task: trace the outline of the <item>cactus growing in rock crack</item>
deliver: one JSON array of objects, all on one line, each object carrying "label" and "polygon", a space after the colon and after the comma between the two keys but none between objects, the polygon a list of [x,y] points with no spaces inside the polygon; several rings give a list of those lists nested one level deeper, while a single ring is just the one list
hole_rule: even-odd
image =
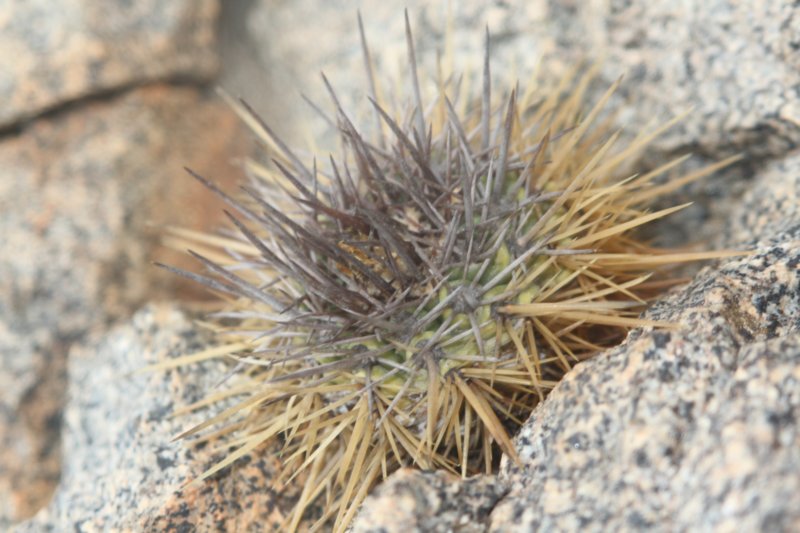
[{"label": "cactus growing in rock crack", "polygon": [[488,30],[482,88],[476,98],[461,94],[455,78],[439,79],[437,95],[424,100],[419,84],[413,41],[406,17],[412,99],[407,108],[393,113],[377,96],[377,86],[359,18],[371,96],[370,103],[378,121],[373,139],[367,140],[349,118],[326,79],[344,154],[323,164],[302,160],[243,102],[232,103],[272,152],[273,167],[249,163],[253,180],[234,198],[197,174],[197,178],[231,205],[229,217],[239,236],[196,238],[199,245],[216,251],[195,255],[208,272],[203,275],[167,267],[227,297],[227,308],[213,317],[223,347],[169,365],[219,354],[233,358],[240,383],[216,398],[240,398],[233,407],[186,433],[192,435],[221,422],[231,452],[202,477],[207,477],[268,442],[281,442],[285,476],[304,475],[304,489],[286,526],[294,530],[312,502],[322,502],[316,527],[332,521],[340,531],[350,522],[372,485],[402,466],[447,470],[464,476],[493,470],[499,451],[516,458],[510,435],[573,365],[622,340],[631,328],[661,325],[638,317],[648,301],[676,282],[664,266],[725,255],[654,249],[636,239],[636,228],[680,210],[684,205],[650,212],[651,201],[722,166],[729,160],[660,185],[654,179],[680,163],[674,160],[649,173],[619,177],[620,165],[634,161],[650,141],[670,125],[638,135],[627,147],[618,147],[618,134],[595,122],[616,86],[612,86],[587,113],[584,107],[589,74],[544,94],[507,90],[496,106],[490,84]]}]

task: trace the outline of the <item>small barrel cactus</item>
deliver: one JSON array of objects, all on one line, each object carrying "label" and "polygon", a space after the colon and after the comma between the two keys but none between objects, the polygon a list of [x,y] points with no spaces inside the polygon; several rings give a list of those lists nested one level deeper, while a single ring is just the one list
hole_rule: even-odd
[{"label": "small barrel cactus", "polygon": [[447,470],[465,476],[494,469],[501,450],[513,461],[516,457],[510,435],[573,365],[622,340],[631,327],[664,326],[638,317],[648,301],[675,283],[664,266],[721,255],[653,249],[636,238],[637,228],[682,209],[683,205],[650,212],[651,201],[718,168],[726,162],[662,184],[653,181],[679,162],[640,175],[620,176],[620,166],[635,161],[648,142],[667,127],[638,135],[628,146],[618,147],[618,134],[594,123],[616,86],[612,86],[587,113],[583,105],[591,76],[570,80],[548,93],[507,91],[495,106],[490,85],[488,31],[482,91],[473,98],[450,99],[457,91],[453,78],[438,81],[439,93],[424,101],[419,84],[412,37],[407,25],[413,101],[406,109],[392,113],[378,100],[368,50],[364,43],[372,107],[380,123],[369,141],[349,119],[329,85],[344,154],[324,165],[302,160],[242,101],[233,104],[271,151],[274,166],[250,165],[252,179],[241,197],[232,197],[201,176],[195,177],[226,200],[236,214],[228,214],[240,237],[211,237],[204,242],[218,247],[213,257],[194,254],[209,272],[202,275],[167,267],[226,296],[227,310],[214,316],[224,347],[214,352],[234,358],[243,400],[187,435],[223,421],[233,451],[205,475],[211,475],[268,442],[280,442],[286,476],[304,475],[304,490],[286,527],[295,530],[312,502],[321,502],[316,526],[333,522],[338,530],[345,528],[372,486],[402,466]]}]

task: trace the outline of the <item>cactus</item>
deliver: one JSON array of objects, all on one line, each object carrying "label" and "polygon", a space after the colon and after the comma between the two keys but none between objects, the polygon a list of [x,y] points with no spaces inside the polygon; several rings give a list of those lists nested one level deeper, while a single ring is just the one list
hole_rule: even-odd
[{"label": "cactus", "polygon": [[214,316],[223,354],[235,360],[239,384],[228,395],[245,395],[236,405],[185,434],[192,435],[221,422],[232,452],[202,477],[208,477],[268,442],[281,442],[285,477],[304,475],[304,490],[285,526],[295,530],[312,502],[322,502],[316,526],[331,522],[342,531],[374,484],[402,466],[446,470],[464,476],[496,469],[499,451],[516,460],[511,434],[573,365],[621,341],[631,328],[668,326],[638,317],[649,301],[677,282],[666,266],[725,254],[653,249],[636,238],[637,229],[686,206],[650,211],[651,201],[730,162],[726,161],[661,185],[654,180],[681,161],[672,161],[649,173],[620,177],[620,166],[633,162],[653,138],[673,124],[639,135],[627,146],[619,147],[619,135],[597,120],[616,84],[587,112],[584,107],[590,73],[546,93],[508,91],[499,106],[491,100],[487,37],[483,93],[454,103],[455,83],[439,80],[439,94],[423,102],[410,30],[406,25],[414,98],[406,114],[391,112],[375,96],[373,72],[368,68],[372,90],[370,103],[381,124],[368,141],[347,117],[329,83],[344,154],[327,165],[302,160],[243,102],[231,102],[269,148],[275,165],[248,164],[253,178],[240,197],[231,196],[195,173],[195,177],[225,200],[236,214],[228,215],[239,236],[200,238],[199,244],[217,251],[195,255],[208,272],[203,275],[167,267],[225,296],[227,310]]}]

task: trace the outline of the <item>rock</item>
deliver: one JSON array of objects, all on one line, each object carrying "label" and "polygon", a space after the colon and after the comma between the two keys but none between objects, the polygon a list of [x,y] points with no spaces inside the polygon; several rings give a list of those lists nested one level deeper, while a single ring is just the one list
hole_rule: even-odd
[{"label": "rock", "polygon": [[272,482],[278,460],[273,452],[246,458],[224,477],[179,491],[187,481],[195,478],[220,458],[209,447],[191,447],[184,441],[172,442],[173,436],[206,419],[209,413],[201,411],[174,418],[169,416],[174,409],[200,400],[216,385],[224,371],[224,364],[217,360],[166,371],[135,373],[146,365],[204,348],[209,341],[182,313],[167,304],[144,307],[130,322],[93,337],[86,344],[71,351],[69,359],[69,398],[64,417],[64,447],[66,451],[61,483],[50,505],[30,520],[13,529],[16,533],[71,530],[96,531],[263,531],[276,529],[283,518],[287,499],[296,495],[291,486],[285,487]]},{"label": "rock", "polygon": [[557,41],[552,55],[562,64],[571,65],[578,56],[600,60],[602,77],[608,84],[624,74],[626,80],[619,94],[621,100],[630,103],[618,117],[618,122],[635,131],[654,120],[661,121],[690,109],[691,113],[673,130],[656,142],[656,147],[661,154],[692,148],[716,159],[741,150],[756,157],[774,157],[786,154],[800,142],[800,100],[794,88],[800,81],[796,48],[800,42],[800,6],[783,2],[763,2],[747,4],[726,0],[673,2],[669,0],[642,2],[623,0],[608,2],[581,2],[574,0],[549,0],[547,35]]},{"label": "rock", "polygon": [[505,487],[490,476],[479,476],[462,481],[454,475],[443,472],[422,472],[408,468],[395,472],[384,484],[380,485],[364,503],[362,512],[352,527],[352,533],[445,533],[451,531],[474,533],[485,531],[490,512],[506,491]]},{"label": "rock", "polygon": [[760,244],[777,244],[785,240],[800,238],[800,155],[792,155],[785,158],[771,162],[759,173],[756,181],[743,196],[729,224],[725,225],[717,235],[717,242],[720,247],[738,246],[747,248]]},{"label": "rock", "polygon": [[200,230],[215,228],[221,220],[220,202],[187,176],[181,167],[190,164],[199,171],[231,184],[239,181],[238,170],[230,168],[230,158],[249,149],[237,118],[216,98],[193,89],[155,86],[36,120],[19,135],[5,137],[0,144],[0,295],[0,462],[0,524],[30,515],[47,499],[58,476],[58,428],[64,388],[64,361],[69,345],[91,328],[127,313],[146,299],[167,297],[186,285],[174,285],[175,276],[166,276],[149,264],[154,258],[186,260],[184,252],[168,255],[158,248],[158,235],[166,224],[186,225]]},{"label": "rock", "polygon": [[29,516],[47,503],[58,480],[60,469],[60,426],[66,380],[65,373],[65,342],[50,335],[42,329],[37,331],[14,331],[13,317],[4,317],[0,322],[0,444],[0,529],[4,529],[9,521]]},{"label": "rock", "polygon": [[0,95],[4,104],[0,112],[0,129],[68,102],[150,81],[171,79],[208,81],[218,69],[215,47],[216,16],[219,8],[216,0],[158,2],[154,1],[130,2],[120,0],[104,2],[61,0],[33,0],[24,2],[6,2],[0,9]]},{"label": "rock", "polygon": [[[367,95],[368,82],[365,72],[355,5],[341,0],[328,2],[309,0],[280,3],[259,0],[253,4],[245,29],[259,54],[257,59],[269,75],[270,94],[279,94],[279,98],[264,99],[264,90],[258,85],[248,85],[246,78],[232,79],[230,85],[238,93],[255,103],[254,107],[282,134],[293,140],[306,141],[309,128],[325,149],[334,141],[324,123],[300,97],[305,94],[327,111],[331,109],[330,100],[319,75],[322,70],[330,80],[345,108],[368,129],[373,123]],[[514,80],[511,75],[500,77],[519,65],[519,74],[525,81],[530,74],[527,69],[543,51],[545,43],[535,39],[530,30],[545,23],[543,0],[528,2],[454,2],[449,4],[453,18],[452,56],[459,72],[468,68],[473,75],[481,69],[484,46],[484,26],[488,24],[494,36],[492,65],[495,79]],[[408,9],[422,74],[420,81],[435,90],[437,51],[444,52],[447,10],[446,4],[425,2],[421,0],[401,1],[392,0],[361,7],[365,32],[379,76],[379,92],[388,98],[410,95],[410,87],[403,10]]]},{"label": "rock", "polygon": [[734,261],[717,270],[707,270],[683,290],[655,306],[649,313],[653,318],[681,323],[680,330],[632,334],[626,343],[574,368],[520,430],[515,440],[523,464],[521,468],[506,463],[500,477],[513,487],[508,497],[492,512],[492,531],[548,529],[617,530],[652,528],[659,530],[790,530],[800,524],[800,502],[796,491],[800,486],[800,327],[800,240],[762,249],[757,255]]}]

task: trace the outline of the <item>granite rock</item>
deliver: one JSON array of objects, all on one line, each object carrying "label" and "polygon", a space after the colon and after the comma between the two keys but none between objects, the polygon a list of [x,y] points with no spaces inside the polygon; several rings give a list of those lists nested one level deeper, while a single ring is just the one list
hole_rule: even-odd
[{"label": "granite rock", "polygon": [[512,486],[509,495],[492,512],[491,531],[507,531],[544,529],[605,531],[610,530],[791,530],[800,523],[800,499],[796,496],[800,469],[800,320],[800,240],[762,248],[756,254],[703,272],[687,287],[652,307],[650,317],[682,324],[678,331],[634,332],[624,344],[578,366],[564,378],[518,433],[515,441],[523,466],[506,463],[499,477]]},{"label": "granite rock", "polygon": [[[58,477],[59,451],[59,413],[64,399],[64,362],[69,345],[92,328],[129,312],[147,298],[166,298],[182,288],[149,264],[156,257],[178,263],[185,259],[183,252],[170,255],[158,246],[158,234],[166,224],[187,225],[201,230],[214,228],[221,219],[220,203],[183,173],[182,165],[188,164],[223,181],[237,182],[238,170],[230,168],[230,159],[248,148],[237,118],[216,98],[195,89],[154,86],[36,120],[17,135],[4,137],[0,143],[0,285],[0,444],[0,524],[30,515],[47,500]],[[179,203],[192,208],[176,210],[171,206]]]},{"label": "granite rock", "polygon": [[224,363],[218,360],[165,371],[137,372],[145,366],[204,348],[209,341],[183,314],[170,305],[151,305],[138,312],[129,323],[120,325],[72,350],[69,359],[69,398],[64,417],[64,446],[66,452],[61,483],[51,503],[32,519],[13,528],[14,532],[101,531],[275,531],[284,517],[288,499],[297,495],[292,489],[273,482],[278,462],[275,453],[243,458],[225,477],[181,488],[220,458],[211,445],[197,447],[182,441],[171,441],[177,434],[207,418],[208,413],[201,410],[178,417],[169,417],[173,410],[202,399],[224,373]]},{"label": "granite rock", "polygon": [[442,471],[426,472],[406,468],[397,472],[375,490],[363,504],[363,508],[352,528],[352,533],[443,533],[454,531],[465,533],[476,533],[485,531],[490,512],[508,489],[490,476],[478,476],[463,481],[451,474]]},{"label": "granite rock", "polygon": [[154,1],[130,2],[119,0],[99,2],[88,0],[31,0],[23,2],[4,2],[0,8],[0,97],[4,103],[0,113],[0,129],[71,101],[151,81],[169,79],[192,80],[208,80],[217,72],[216,39],[216,18],[219,7],[216,0],[158,2]]},{"label": "granite rock", "polygon": [[60,469],[60,418],[66,383],[65,369],[66,345],[64,339],[53,338],[46,330],[33,331],[19,330],[11,317],[3,317],[0,322],[0,415],[0,530],[10,522],[31,515],[48,501],[58,480]]},{"label": "granite rock", "polygon": [[717,244],[721,247],[749,247],[758,244],[776,244],[788,239],[800,239],[800,155],[794,154],[769,163],[760,171],[755,182],[742,197],[729,221],[717,235]]},{"label": "granite rock", "polygon": [[662,121],[692,108],[686,119],[655,143],[661,154],[691,148],[714,158],[742,151],[756,157],[776,157],[787,153],[800,142],[800,98],[795,90],[800,82],[796,49],[800,40],[800,6],[790,2],[733,2],[729,0],[691,0],[677,3],[669,0],[641,1],[582,2],[577,0],[548,0],[547,35],[557,41],[549,64],[555,70],[558,63],[569,66],[578,56],[600,61],[602,78],[608,84],[624,74],[627,79],[618,95],[620,100],[630,103],[617,118],[618,122],[634,130],[654,121]]}]

